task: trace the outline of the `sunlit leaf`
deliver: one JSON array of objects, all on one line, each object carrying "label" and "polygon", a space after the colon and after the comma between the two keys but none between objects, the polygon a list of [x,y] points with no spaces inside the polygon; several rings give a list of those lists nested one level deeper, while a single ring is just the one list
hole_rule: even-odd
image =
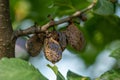
[{"label": "sunlit leaf", "polygon": [[37,69],[33,67],[33,65],[23,60],[15,58],[7,59],[9,58],[2,58],[0,61],[0,80],[47,80]]},{"label": "sunlit leaf", "polygon": [[12,22],[15,20],[15,11],[14,8],[15,10],[15,6],[17,3],[18,2],[21,0],[10,0],[10,14]]},{"label": "sunlit leaf", "polygon": [[64,76],[58,71],[58,67],[54,65],[55,66],[52,66],[48,64],[47,66],[52,69],[55,74],[56,74],[57,78],[56,80],[65,80]]},{"label": "sunlit leaf", "polygon": [[70,71],[68,71],[67,74],[67,80],[90,80],[90,78],[79,75]]},{"label": "sunlit leaf", "polygon": [[17,22],[21,21],[27,17],[30,12],[30,7],[31,9],[30,3],[26,0],[21,0],[17,2],[14,7],[15,19]]}]

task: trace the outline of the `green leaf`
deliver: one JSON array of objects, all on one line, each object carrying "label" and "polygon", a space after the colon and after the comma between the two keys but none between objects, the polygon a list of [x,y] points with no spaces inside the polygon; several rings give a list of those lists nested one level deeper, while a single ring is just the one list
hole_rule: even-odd
[{"label": "green leaf", "polygon": [[47,80],[37,69],[33,67],[33,65],[23,60],[15,58],[7,59],[9,58],[2,58],[0,61],[0,80]]},{"label": "green leaf", "polygon": [[114,5],[108,0],[98,0],[98,1],[95,7],[94,8],[94,12],[98,14],[105,15],[113,14],[114,12]]},{"label": "green leaf", "polygon": [[120,60],[120,48],[115,49],[113,52],[112,52],[110,56],[113,57],[118,60],[119,58]]},{"label": "green leaf", "polygon": [[115,58],[117,60],[116,63],[116,67],[120,67],[120,48],[118,48],[114,50],[113,51],[110,55],[110,56]]},{"label": "green leaf", "polygon": [[56,75],[57,75],[58,71],[58,67],[56,66],[52,66],[48,64],[47,66],[53,70]]},{"label": "green leaf", "polygon": [[89,40],[91,41],[93,45],[99,49],[103,48],[101,49],[103,49],[106,44],[108,44],[113,41],[116,40],[120,39],[120,36],[117,34],[120,34],[120,25],[119,27],[120,23],[120,18],[116,16],[112,15],[107,16],[97,15],[95,13],[94,17],[93,17],[86,22],[85,24],[85,28],[84,28],[86,31],[87,37],[88,35],[88,40]]},{"label": "green leaf", "polygon": [[83,27],[84,31],[85,38],[87,43],[86,50],[83,54],[80,54],[85,61],[85,63],[90,64],[88,65],[95,63],[92,61],[95,61],[96,57],[106,46],[107,45],[116,40],[119,40],[120,39],[120,35],[117,34],[120,34],[120,18],[114,15],[106,15],[106,16],[94,14],[92,18],[88,19],[85,23],[85,26]]},{"label": "green leaf", "polygon": [[106,72],[98,78],[95,80],[120,80],[120,69],[115,69],[117,70],[111,70],[107,72]]},{"label": "green leaf", "polygon": [[65,80],[64,76],[58,71],[58,67],[54,65],[55,66],[52,66],[48,64],[47,66],[52,69],[55,74],[56,74],[57,78],[57,80]]},{"label": "green leaf", "polygon": [[67,74],[67,80],[90,80],[90,78],[79,75],[70,71],[68,71]]},{"label": "green leaf", "polygon": [[91,3],[86,0],[53,0],[54,2],[54,7],[57,7],[56,13],[58,17],[59,16],[68,15],[78,10],[80,10],[86,7]]},{"label": "green leaf", "polygon": [[48,15],[52,15],[54,18],[54,15],[56,8],[51,6],[53,6],[53,1],[51,0],[28,0],[31,4],[31,11],[28,17],[31,19],[32,19],[38,23],[42,24],[46,24],[44,23],[48,22],[48,18],[47,17]]},{"label": "green leaf", "polygon": [[18,1],[21,1],[19,0],[10,0],[10,15],[12,22],[15,20],[15,5],[16,5]]}]

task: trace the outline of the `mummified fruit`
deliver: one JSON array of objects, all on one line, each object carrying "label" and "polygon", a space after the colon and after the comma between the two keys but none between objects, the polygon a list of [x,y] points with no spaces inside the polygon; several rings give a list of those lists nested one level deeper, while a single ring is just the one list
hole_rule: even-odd
[{"label": "mummified fruit", "polygon": [[67,39],[64,31],[60,32],[58,31],[53,31],[47,36],[50,36],[59,43],[63,51],[65,49],[67,45]]},{"label": "mummified fruit", "polygon": [[68,26],[66,30],[65,31],[68,42],[69,45],[70,43],[70,47],[71,45],[74,49],[78,50],[81,50],[84,46],[85,42],[84,37],[82,33],[72,21]]},{"label": "mummified fruit", "polygon": [[46,59],[48,59],[50,62],[55,63],[59,61],[61,59],[62,55],[62,50],[60,44],[55,40],[51,37],[50,38],[46,38],[45,40],[44,47],[44,51]]},{"label": "mummified fruit", "polygon": [[51,32],[45,40],[44,45],[44,51],[46,59],[48,59],[50,62],[55,63],[59,61],[62,57],[62,53],[66,46],[65,44],[64,46],[63,42],[66,41],[64,39],[67,39],[65,38],[63,39],[64,36],[63,37],[63,33],[55,31],[54,31],[52,32]]},{"label": "mummified fruit", "polygon": [[40,52],[42,48],[44,41],[44,34],[40,33],[42,34],[34,34],[31,38],[27,40],[26,44],[26,48],[28,52],[30,55],[30,56],[34,56],[33,57],[38,55]]},{"label": "mummified fruit", "polygon": [[57,32],[59,36],[58,41],[63,51],[66,47],[67,45],[67,40],[66,36],[64,32]]}]

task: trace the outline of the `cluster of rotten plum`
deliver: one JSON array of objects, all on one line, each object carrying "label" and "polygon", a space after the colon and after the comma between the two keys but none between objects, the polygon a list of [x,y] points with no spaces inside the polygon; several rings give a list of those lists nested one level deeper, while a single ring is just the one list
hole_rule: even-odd
[{"label": "cluster of rotten plum", "polygon": [[84,37],[82,33],[78,28],[73,22],[70,22],[68,26],[67,26],[65,30],[59,31],[51,30],[53,31],[47,31],[44,33],[35,34],[28,39],[26,43],[26,48],[29,54],[34,57],[35,56],[37,56],[40,52],[43,46],[43,48],[46,59],[53,63],[53,64],[57,62],[62,58],[62,54],[68,44],[73,48],[77,50],[81,50],[83,47],[85,42]]}]

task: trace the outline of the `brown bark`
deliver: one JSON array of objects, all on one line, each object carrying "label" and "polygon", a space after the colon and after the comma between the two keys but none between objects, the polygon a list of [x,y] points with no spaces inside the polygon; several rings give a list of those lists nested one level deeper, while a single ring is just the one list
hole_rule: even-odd
[{"label": "brown bark", "polygon": [[10,18],[10,14],[9,9],[10,11],[9,6],[9,0],[0,0],[0,59],[3,57],[14,57],[14,50],[15,42],[11,41],[11,37],[13,32],[11,23]]}]

